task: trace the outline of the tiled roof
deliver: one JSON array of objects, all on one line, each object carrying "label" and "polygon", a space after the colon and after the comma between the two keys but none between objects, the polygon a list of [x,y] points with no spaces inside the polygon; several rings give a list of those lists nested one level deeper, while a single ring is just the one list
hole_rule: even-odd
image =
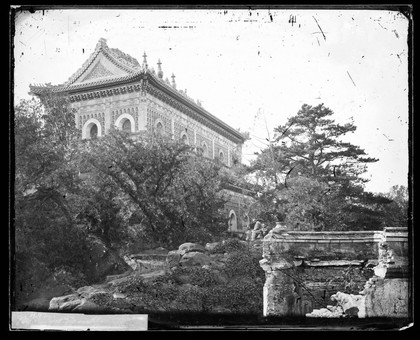
[{"label": "tiled roof", "polygon": [[[63,84],[53,86],[51,85],[30,85],[31,92],[35,94],[40,94],[46,90],[51,90],[54,92],[60,92],[76,90],[86,88],[108,84],[112,84],[133,79],[142,72],[142,68],[136,59],[126,54],[115,48],[111,49],[107,46],[105,39],[101,38],[98,42],[93,53],[90,56],[76,72]],[[87,81],[75,84],[75,83],[87,70],[101,52],[113,63],[119,68],[128,73],[127,75],[110,76],[97,78]]]},{"label": "tiled roof", "polygon": [[[96,87],[100,87],[118,85],[143,79],[146,77],[151,79],[168,93],[179,100],[186,102],[202,115],[214,122],[239,138],[243,139],[242,135],[231,127],[207,111],[198,103],[181,90],[177,90],[174,83],[171,85],[168,80],[164,80],[161,74],[156,74],[153,68],[148,68],[147,63],[143,62],[141,67],[136,59],[124,53],[117,49],[110,49],[107,45],[105,39],[101,38],[98,42],[94,51],[84,63],[65,83],[58,85],[44,84],[30,85],[30,92],[35,95],[41,95],[46,92],[79,92],[93,89]],[[77,81],[89,68],[101,52],[116,66],[127,73],[123,75],[102,76],[85,81],[77,83]]]}]

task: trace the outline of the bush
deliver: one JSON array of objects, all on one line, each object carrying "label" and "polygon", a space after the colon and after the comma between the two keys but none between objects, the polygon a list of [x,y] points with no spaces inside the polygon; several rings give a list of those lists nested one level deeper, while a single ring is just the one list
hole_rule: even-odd
[{"label": "bush", "polygon": [[147,285],[143,282],[143,279],[134,276],[130,276],[125,280],[118,285],[118,287],[121,293],[136,293],[144,291],[147,289]]},{"label": "bush", "polygon": [[205,304],[209,310],[213,307],[217,306],[224,307],[232,312],[237,313],[260,314],[263,307],[263,282],[241,278],[234,279],[225,285],[219,285],[209,288],[205,292]]},{"label": "bush", "polygon": [[208,287],[216,284],[217,282],[215,275],[211,270],[200,267],[178,267],[171,275],[170,279],[177,283],[181,283],[179,278],[182,276],[189,276],[189,283],[201,287]]},{"label": "bush", "polygon": [[100,306],[104,306],[103,307],[111,305],[113,301],[113,297],[112,294],[103,292],[102,292],[92,295],[89,299],[90,301]]},{"label": "bush", "polygon": [[203,304],[203,298],[205,295],[204,290],[196,286],[191,285],[184,288],[178,290],[178,295],[176,299],[175,298],[175,303],[181,307],[183,311],[204,311],[205,307]]},{"label": "bush", "polygon": [[243,276],[251,278],[264,277],[264,272],[259,264],[259,259],[252,255],[252,253],[248,251],[235,251],[229,255],[225,264],[225,271],[228,276],[231,277]]},{"label": "bush", "polygon": [[67,266],[60,266],[55,269],[53,273],[55,280],[61,284],[63,284],[76,288],[88,285],[88,281],[86,280],[86,276],[81,272],[71,267]]}]

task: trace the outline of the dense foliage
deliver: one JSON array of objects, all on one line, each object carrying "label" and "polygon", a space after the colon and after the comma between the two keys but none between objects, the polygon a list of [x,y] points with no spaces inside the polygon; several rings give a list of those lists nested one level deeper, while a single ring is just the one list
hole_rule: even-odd
[{"label": "dense foliage", "polygon": [[[69,104],[65,96],[47,95],[41,100],[22,100],[14,109],[15,154],[14,211],[14,229],[17,270],[16,283],[29,279],[20,268],[27,268],[29,262],[41,263],[52,272],[59,267],[65,266],[73,268],[75,272],[89,273],[92,243],[90,235],[99,238],[108,248],[117,250],[126,249],[130,242],[144,242],[142,244],[168,247],[177,246],[185,241],[206,243],[218,238],[227,227],[223,209],[226,199],[221,193],[221,188],[229,176],[220,171],[222,164],[206,160],[190,146],[171,139],[147,134],[134,136],[121,131],[111,131],[106,137],[82,141],[75,125],[75,112],[69,108]],[[32,278],[37,281],[35,273]]]},{"label": "dense foliage", "polygon": [[[226,265],[217,270],[198,266],[179,267],[164,275],[147,282],[139,277],[133,276],[118,285],[118,290],[127,296],[126,300],[136,312],[155,311],[161,311],[174,312],[178,311],[187,312],[214,312],[257,314],[261,313],[263,301],[262,292],[264,281],[264,272],[259,265],[261,254],[255,254],[246,249],[227,251],[227,258]],[[109,301],[105,300],[98,303],[102,306],[110,305]]]},{"label": "dense foliage", "polygon": [[[270,147],[260,153],[256,161],[248,168],[238,164],[229,169],[217,161],[209,161],[191,146],[164,136],[144,133],[135,135],[112,129],[106,136],[82,141],[75,125],[74,111],[70,109],[66,97],[47,95],[42,100],[21,101],[15,108],[14,126],[15,140],[14,224],[16,272],[16,287],[35,287],[65,269],[79,283],[92,278],[92,240],[101,240],[109,249],[122,250],[134,242],[175,249],[183,242],[207,243],[223,238],[227,225],[224,210],[226,199],[223,189],[228,184],[258,192],[255,202],[249,206],[249,215],[270,222],[283,219],[293,228],[301,230],[344,230],[381,229],[384,225],[405,226],[407,218],[407,191],[405,187],[393,187],[388,195],[376,195],[364,191],[362,175],[368,163],[376,161],[358,147],[339,139],[347,133],[355,132],[354,124],[337,125],[331,118],[333,112],[322,105],[315,107],[306,105],[283,126],[276,128],[276,136]],[[151,291],[149,286],[140,292],[142,283],[133,281],[123,290],[135,293],[132,302],[140,305],[145,298],[164,304],[172,303],[187,306],[192,310],[207,311],[215,305],[239,312],[260,311],[262,307],[261,293],[263,273],[258,263],[261,254],[254,255],[242,242],[232,239],[219,244],[211,253],[216,254],[229,254],[225,264],[226,283],[220,284],[221,277],[205,268],[183,269],[167,280],[182,281],[182,275],[188,275],[194,284],[177,290],[165,281],[157,281]],[[109,296],[97,296],[98,300],[109,301]],[[250,177],[257,179],[253,185],[246,181]]]},{"label": "dense foliage", "polygon": [[[380,230],[384,225],[395,226],[406,226],[406,209],[403,204],[396,205],[390,196],[365,192],[363,184],[367,181],[362,175],[367,169],[367,165],[378,160],[367,156],[364,150],[357,146],[342,140],[345,135],[356,131],[354,123],[338,124],[332,118],[334,112],[322,104],[315,107],[305,104],[296,115],[290,117],[286,123],[275,128],[275,137],[268,147],[260,152],[256,160],[251,164],[249,171],[254,177],[258,193],[258,202],[252,207],[251,216],[267,221],[286,221],[291,228],[302,230]],[[389,210],[399,218],[390,218]]]},{"label": "dense foliage", "polygon": [[[132,223],[138,223],[143,225],[148,238],[156,241],[163,246],[175,246],[187,241],[208,242],[216,235],[222,233],[226,228],[226,222],[222,214],[226,200],[220,192],[224,180],[220,173],[221,164],[207,161],[193,152],[193,148],[179,141],[157,136],[145,135],[133,138],[125,132],[115,130],[99,140],[86,141],[85,163],[89,166],[90,181],[102,187],[99,191],[103,196],[103,191],[108,187],[109,194],[119,193],[119,199],[125,207]],[[110,204],[111,196],[106,200]]]}]

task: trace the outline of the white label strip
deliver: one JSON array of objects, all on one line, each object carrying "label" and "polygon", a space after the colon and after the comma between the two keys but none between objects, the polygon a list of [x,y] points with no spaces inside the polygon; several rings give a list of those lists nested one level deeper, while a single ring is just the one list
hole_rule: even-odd
[{"label": "white label strip", "polygon": [[53,330],[76,331],[142,331],[147,330],[148,322],[148,315],[144,314],[127,314],[105,315],[80,314],[70,313],[27,312],[12,312],[11,319],[11,328],[14,330]]}]

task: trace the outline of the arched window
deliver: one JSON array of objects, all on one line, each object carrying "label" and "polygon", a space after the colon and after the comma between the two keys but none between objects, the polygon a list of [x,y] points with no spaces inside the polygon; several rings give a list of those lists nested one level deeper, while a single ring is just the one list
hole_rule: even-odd
[{"label": "arched window", "polygon": [[207,157],[208,153],[208,148],[205,142],[204,144],[203,142],[202,147],[202,155],[205,157]]},{"label": "arched window", "polygon": [[187,135],[184,133],[183,135],[182,133],[181,139],[184,144],[188,145],[189,143]]},{"label": "arched window", "polygon": [[92,125],[89,132],[89,137],[92,138],[96,138],[98,135],[98,126],[96,124],[92,124]]},{"label": "arched window", "polygon": [[229,213],[228,227],[228,231],[233,232],[238,230],[237,227],[237,219],[236,214],[234,210],[231,210]]},{"label": "arched window", "polygon": [[156,125],[156,134],[159,135],[163,135],[163,124],[160,122],[159,121]]},{"label": "arched window", "polygon": [[219,158],[221,162],[224,162],[224,155],[222,151],[220,151],[219,154]]},{"label": "arched window", "polygon": [[115,122],[115,126],[119,129],[128,132],[135,132],[135,122],[133,116],[127,113],[124,113],[119,115]]},{"label": "arched window", "polygon": [[131,123],[129,119],[125,119],[122,125],[122,130],[124,131],[131,132]]},{"label": "arched window", "polygon": [[87,120],[84,124],[82,128],[82,139],[86,139],[100,137],[102,136],[102,128],[100,122],[96,119],[92,118]]}]

